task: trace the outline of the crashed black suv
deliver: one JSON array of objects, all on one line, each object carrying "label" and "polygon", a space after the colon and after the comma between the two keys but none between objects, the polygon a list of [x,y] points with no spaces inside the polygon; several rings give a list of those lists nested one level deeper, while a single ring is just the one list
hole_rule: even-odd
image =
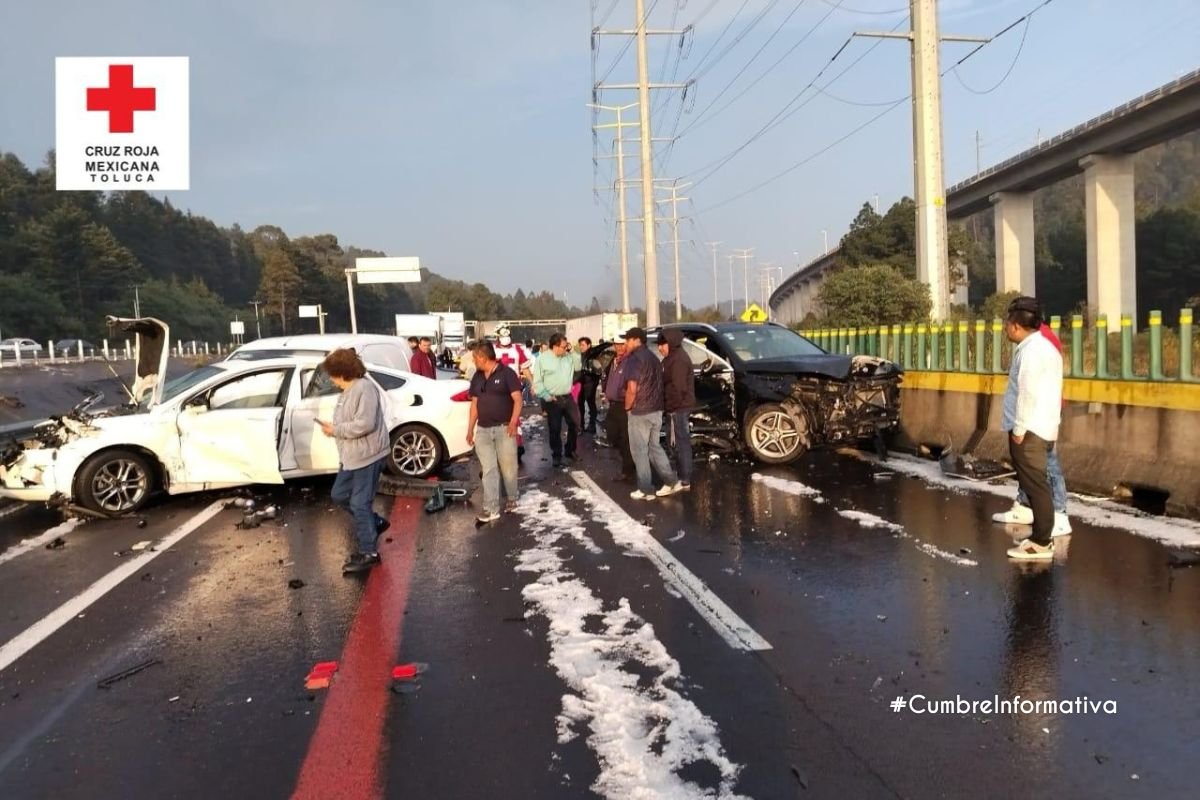
[{"label": "crashed black suv", "polygon": [[[761,463],[792,464],[810,449],[854,444],[872,440],[882,449],[885,435],[898,425],[901,369],[891,362],[874,357],[832,355],[794,331],[776,324],[683,324],[666,325],[649,331],[649,346],[656,352],[657,334],[664,329],[682,330],[685,349],[695,368],[697,407],[691,414],[692,443],[725,451],[746,451]],[[604,370],[615,356],[611,343],[593,347],[586,356],[593,368]]]}]

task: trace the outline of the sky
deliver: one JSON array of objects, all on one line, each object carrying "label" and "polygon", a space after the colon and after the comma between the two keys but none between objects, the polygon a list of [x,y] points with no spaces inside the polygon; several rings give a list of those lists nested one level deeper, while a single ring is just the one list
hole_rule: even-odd
[{"label": "sky", "polygon": [[[634,26],[634,0],[567,0],[171,0],[0,0],[0,148],[38,165],[54,142],[54,57],[59,56],[189,56],[191,79],[191,190],[168,194],[173,204],[227,225],[277,224],[292,236],[334,232],[342,243],[422,259],[422,264],[447,277],[483,282],[496,291],[549,290],[575,304],[615,307],[620,295],[612,190],[614,160],[592,158],[612,152],[610,131],[593,140],[591,102],[594,76],[589,30],[601,19],[607,28]],[[755,267],[770,263],[789,274],[838,240],[863,203],[878,197],[883,208],[912,191],[911,105],[897,102],[911,91],[907,42],[855,38],[829,63],[854,31],[907,30],[907,3],[898,0],[648,0],[651,29],[692,29],[681,49],[678,37],[652,37],[649,58],[653,80],[691,84],[687,92],[657,89],[651,111],[654,136],[679,136],[672,148],[658,144],[655,177],[695,183],[680,193],[681,284],[684,303],[700,307],[714,300],[712,258],[706,242],[719,240],[717,295],[728,302],[729,252],[754,247]],[[948,185],[1022,150],[1200,66],[1200,3],[1190,0],[1053,0],[945,77],[943,86],[945,172]],[[990,36],[1039,6],[1044,0],[940,0],[941,33]],[[595,77],[622,84],[636,79],[634,53],[619,36],[603,36],[595,56]],[[659,225],[660,296],[675,297],[670,225]],[[634,303],[644,298],[640,226],[630,224],[629,258]],[[947,42],[941,50],[944,70],[974,46]],[[631,104],[637,93],[610,89],[599,96],[604,105]],[[762,136],[753,135],[785,109],[796,111]],[[641,215],[638,188],[628,197],[630,217]],[[747,146],[710,176],[708,168],[748,142]],[[627,178],[639,175],[638,158],[626,161]],[[734,295],[742,297],[740,260]],[[745,193],[795,165],[785,176]]]}]

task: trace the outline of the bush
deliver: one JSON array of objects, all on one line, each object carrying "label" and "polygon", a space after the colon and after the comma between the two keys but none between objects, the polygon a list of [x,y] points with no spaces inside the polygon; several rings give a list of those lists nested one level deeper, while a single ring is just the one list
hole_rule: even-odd
[{"label": "bush", "polygon": [[928,287],[904,274],[896,267],[884,264],[876,264],[866,266],[842,269],[831,275],[822,286],[818,299],[827,324],[851,327],[863,327],[882,324],[895,324],[928,319],[932,306]]}]

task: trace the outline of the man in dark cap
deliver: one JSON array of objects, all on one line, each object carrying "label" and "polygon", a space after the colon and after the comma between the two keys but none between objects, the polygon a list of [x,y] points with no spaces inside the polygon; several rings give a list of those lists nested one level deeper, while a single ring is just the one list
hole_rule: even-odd
[{"label": "man in dark cap", "polygon": [[695,378],[691,361],[684,349],[682,330],[668,329],[659,334],[657,341],[660,353],[663,357],[665,417],[670,445],[674,449],[678,476],[684,490],[690,490],[693,471],[693,457],[690,436],[689,414],[696,404]]},{"label": "man in dark cap", "polygon": [[620,334],[614,338],[613,347],[616,356],[610,363],[604,375],[603,386],[608,408],[603,422],[607,441],[619,453],[622,464],[621,481],[636,480],[636,468],[630,453],[628,434],[628,419],[624,404],[626,387],[626,379],[625,375],[627,350],[624,334]]},{"label": "man in dark cap", "polygon": [[[628,431],[631,453],[637,473],[638,487],[631,495],[634,499],[651,500],[656,497],[666,497],[684,489],[673,469],[660,441],[664,403],[663,370],[661,363],[646,347],[647,335],[642,328],[632,328],[625,334],[627,350],[626,387],[624,406],[628,414]],[[665,484],[656,492],[653,483],[654,472]]]}]

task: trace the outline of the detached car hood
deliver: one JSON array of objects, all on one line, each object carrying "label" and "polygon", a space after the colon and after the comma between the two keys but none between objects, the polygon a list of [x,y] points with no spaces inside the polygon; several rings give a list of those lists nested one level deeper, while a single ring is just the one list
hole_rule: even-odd
[{"label": "detached car hood", "polygon": [[146,407],[156,406],[161,401],[170,352],[169,341],[169,326],[160,320],[153,318],[120,318],[111,316],[106,319],[109,330],[135,334],[135,352],[136,368],[134,384],[130,388],[131,402]]},{"label": "detached car hood", "polygon": [[837,380],[847,380],[851,378],[869,378],[899,376],[903,371],[893,362],[870,356],[849,356],[826,354],[825,355],[799,356],[757,360],[747,363],[746,369],[749,374],[807,374],[823,376]]}]

